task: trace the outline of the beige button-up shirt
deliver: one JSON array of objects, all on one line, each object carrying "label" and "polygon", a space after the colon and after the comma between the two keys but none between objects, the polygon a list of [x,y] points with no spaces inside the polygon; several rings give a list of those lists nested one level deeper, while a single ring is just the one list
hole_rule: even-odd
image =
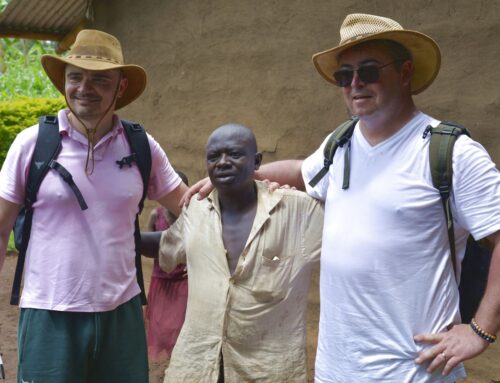
[{"label": "beige button-up shirt", "polygon": [[179,263],[186,263],[189,277],[189,290],[186,317],[165,376],[165,382],[217,382],[222,353],[225,382],[307,382],[306,349],[306,318],[308,294],[312,264],[319,260],[323,220],[323,205],[299,191],[280,190],[270,193],[262,183],[257,182],[258,192],[258,203],[256,215],[250,234],[233,275],[230,274],[222,236],[221,215],[216,190],[207,199],[199,201],[193,198],[188,208],[184,210],[175,224],[162,234],[160,249],[160,267],[169,272]]}]

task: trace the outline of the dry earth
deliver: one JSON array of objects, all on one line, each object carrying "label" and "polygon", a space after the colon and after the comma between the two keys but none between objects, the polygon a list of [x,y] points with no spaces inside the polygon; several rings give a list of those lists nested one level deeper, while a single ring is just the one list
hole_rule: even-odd
[{"label": "dry earth", "polygon": [[[3,358],[6,374],[6,383],[16,383],[17,352],[17,345],[16,341],[17,333],[18,309],[8,304],[10,297],[10,290],[15,267],[16,257],[9,254],[6,259],[3,270],[0,274],[0,301],[2,305],[0,311],[0,350],[3,354]],[[475,359],[466,363],[466,367],[470,377],[461,383],[500,383],[500,346],[496,343],[483,354]],[[312,380],[317,332],[317,323],[319,312],[318,279],[318,269],[314,274],[312,287],[309,295],[308,328],[308,344],[310,375]],[[166,363],[150,363],[150,383],[161,383]],[[151,270],[151,263],[147,259],[144,263],[145,280],[149,281]]]}]

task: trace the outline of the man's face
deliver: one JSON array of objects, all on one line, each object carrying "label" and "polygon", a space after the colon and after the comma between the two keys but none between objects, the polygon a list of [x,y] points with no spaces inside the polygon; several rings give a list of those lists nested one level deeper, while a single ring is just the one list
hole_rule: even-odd
[{"label": "man's face", "polygon": [[411,80],[411,64],[409,61],[404,63],[400,71],[396,70],[395,64],[385,65],[394,61],[394,58],[381,46],[374,43],[348,49],[342,53],[339,59],[340,69],[356,69],[368,65],[375,65],[379,67],[385,66],[379,69],[379,77],[377,81],[370,83],[364,83],[356,70],[350,84],[342,89],[343,96],[347,106],[351,113],[361,118],[365,118],[382,114],[390,115],[396,110],[400,109],[403,98],[402,95]]},{"label": "man's face", "polygon": [[100,71],[94,71],[86,70],[69,65],[66,65],[65,76],[65,93],[68,104],[76,115],[83,120],[95,120],[100,119],[112,103],[111,111],[114,111],[114,103],[115,91],[117,97],[121,97],[127,85],[127,79],[121,77],[119,69]]},{"label": "man's face", "polygon": [[244,134],[223,132],[215,132],[209,139],[206,149],[206,160],[209,177],[215,188],[220,189],[238,189],[247,185],[253,182],[254,171],[259,168],[261,155],[256,153],[255,146],[250,143],[248,139]]}]

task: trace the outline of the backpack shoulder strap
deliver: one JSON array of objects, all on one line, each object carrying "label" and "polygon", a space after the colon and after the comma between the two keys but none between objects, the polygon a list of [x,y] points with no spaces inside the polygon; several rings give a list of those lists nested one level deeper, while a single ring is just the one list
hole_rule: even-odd
[{"label": "backpack shoulder strap", "polygon": [[42,116],[39,120],[39,130],[35,147],[30,167],[26,186],[25,205],[30,208],[36,200],[36,196],[42,181],[49,169],[49,164],[52,159],[56,158],[60,150],[61,144],[61,138],[59,132],[58,121],[56,116]]},{"label": "backpack shoulder strap", "polygon": [[57,116],[43,116],[39,118],[38,134],[30,166],[25,189],[25,197],[24,206],[19,216],[15,226],[16,240],[16,246],[19,251],[11,294],[11,304],[16,306],[19,302],[20,292],[20,288],[24,266],[25,256],[30,236],[33,212],[32,206],[36,201],[38,191],[42,181],[49,169],[49,163],[58,155],[61,145],[61,138],[59,133]]},{"label": "backpack shoulder strap", "polygon": [[147,304],[147,300],[145,292],[144,281],[142,270],[141,255],[141,251],[140,247],[141,241],[139,221],[139,215],[142,211],[147,193],[152,163],[151,152],[147,135],[145,129],[139,124],[128,121],[122,120],[122,124],[125,130],[126,136],[132,151],[132,158],[136,162],[140,172],[143,183],[143,191],[141,199],[139,203],[139,211],[136,216],[134,236],[136,256],[135,258],[136,272],[136,278],[141,290],[141,300],[144,305]]},{"label": "backpack shoulder strap", "polygon": [[424,133],[424,139],[429,132],[431,135],[429,149],[429,161],[433,185],[439,191],[446,219],[450,249],[455,275],[457,279],[455,242],[453,220],[450,203],[450,197],[453,181],[452,183],[453,173],[452,162],[454,145],[458,137],[463,134],[470,135],[466,128],[460,125],[449,122],[443,121],[436,127],[428,126]]},{"label": "backpack shoulder strap", "polygon": [[128,121],[122,120],[123,127],[124,127],[127,139],[131,148],[133,158],[136,162],[140,172],[143,183],[143,192],[139,207],[140,208],[139,213],[142,211],[145,198],[146,198],[151,170],[152,163],[149,143],[145,129],[139,124]]},{"label": "backpack shoulder strap", "polygon": [[[359,118],[353,117],[337,127],[330,136],[324,148],[324,166],[313,178],[308,184],[313,187],[326,175],[333,160],[333,158],[338,147],[342,147],[350,141],[355,126]],[[349,161],[347,161],[344,170],[344,178],[343,187],[344,189],[348,188],[349,176]]]}]

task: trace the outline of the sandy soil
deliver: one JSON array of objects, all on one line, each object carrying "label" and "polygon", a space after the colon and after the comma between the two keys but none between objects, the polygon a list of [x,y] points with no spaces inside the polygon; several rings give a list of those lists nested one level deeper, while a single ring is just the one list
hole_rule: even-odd
[{"label": "sandy soil", "polygon": [[[0,311],[0,350],[3,354],[3,358],[6,374],[6,383],[16,383],[17,349],[16,341],[17,333],[18,308],[9,305],[11,285],[15,267],[16,256],[7,256],[3,269],[0,275],[0,301],[2,305]],[[469,376],[463,383],[500,383],[500,346],[496,343],[484,353],[475,359],[466,363],[466,366]],[[310,376],[312,382],[315,350],[317,335],[317,323],[319,312],[318,279],[318,270],[314,272],[313,284],[309,295],[308,340],[308,357]],[[166,363],[150,363],[150,383],[161,383]],[[148,281],[151,270],[151,262],[145,259],[144,266],[145,280]]]}]

